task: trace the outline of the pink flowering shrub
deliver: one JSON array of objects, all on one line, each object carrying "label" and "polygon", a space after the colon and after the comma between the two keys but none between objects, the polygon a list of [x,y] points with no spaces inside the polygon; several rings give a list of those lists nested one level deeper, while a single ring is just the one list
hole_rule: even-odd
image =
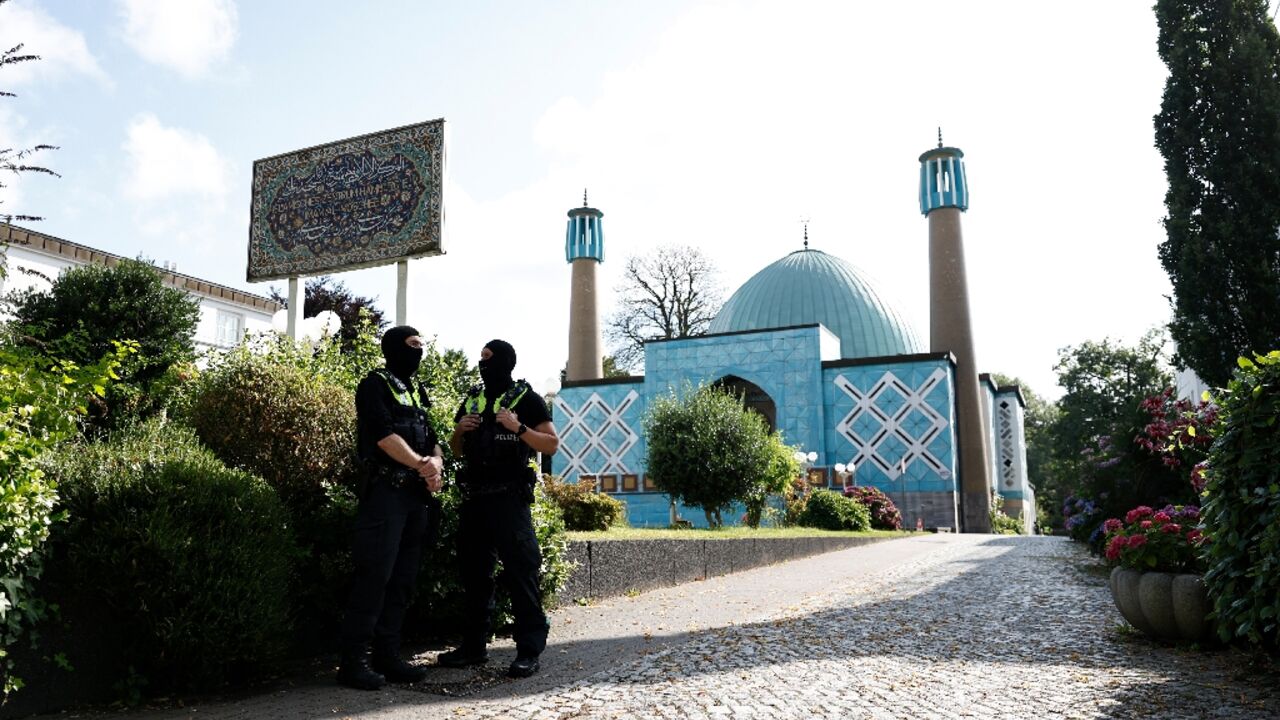
[{"label": "pink flowering shrub", "polygon": [[1174,398],[1174,388],[1168,388],[1160,394],[1148,397],[1141,402],[1140,407],[1149,416],[1149,420],[1135,438],[1135,443],[1160,459],[1164,466],[1172,470],[1187,472],[1196,492],[1202,491],[1205,483],[1205,459],[1212,441],[1212,431],[1218,420],[1218,407],[1206,401],[1194,404],[1188,400]]},{"label": "pink flowering shrub", "polygon": [[852,498],[867,507],[871,515],[873,529],[900,530],[902,526],[902,518],[899,510],[891,499],[883,491],[871,486],[851,486],[844,489],[845,497]]},{"label": "pink flowering shrub", "polygon": [[1110,564],[1135,569],[1178,573],[1183,572],[1198,573],[1204,570],[1200,549],[1209,541],[1200,526],[1200,512],[1198,506],[1169,506],[1157,511],[1147,506],[1140,506],[1129,511],[1123,521],[1114,518],[1106,520],[1102,525],[1106,535],[1104,556]]}]

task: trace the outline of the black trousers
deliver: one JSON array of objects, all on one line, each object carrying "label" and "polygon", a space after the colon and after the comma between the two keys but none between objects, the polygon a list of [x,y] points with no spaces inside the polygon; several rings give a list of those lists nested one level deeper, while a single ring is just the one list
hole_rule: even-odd
[{"label": "black trousers", "polygon": [[541,557],[531,518],[530,507],[517,491],[509,491],[495,494],[468,498],[462,503],[459,513],[458,550],[465,599],[464,648],[483,648],[489,639],[494,608],[495,560],[501,560],[503,568],[501,578],[511,597],[514,622],[513,635],[519,656],[536,657],[545,649],[548,632],[548,622],[542,609],[539,579]]},{"label": "black trousers", "polygon": [[363,653],[372,641],[375,654],[396,654],[399,650],[401,626],[417,575],[431,512],[428,495],[421,483],[410,480],[398,488],[385,481],[372,482],[360,501],[353,533],[354,580],[341,629],[341,649],[344,654]]}]

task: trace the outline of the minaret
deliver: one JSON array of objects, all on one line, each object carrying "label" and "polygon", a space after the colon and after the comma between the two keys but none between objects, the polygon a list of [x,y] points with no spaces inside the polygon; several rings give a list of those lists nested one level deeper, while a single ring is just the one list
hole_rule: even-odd
[{"label": "minaret", "polygon": [[920,155],[920,206],[929,223],[930,311],[930,345],[933,352],[951,351],[956,359],[956,390],[961,492],[961,531],[974,533],[990,533],[990,468],[979,388],[969,307],[960,214],[967,209],[969,197],[962,150],[943,146],[939,128],[938,147]]},{"label": "minaret", "polygon": [[599,327],[596,282],[597,264],[603,261],[604,253],[603,243],[602,212],[588,206],[586,189],[584,191],[583,206],[569,211],[565,250],[566,260],[572,267],[568,360],[565,379],[569,381],[598,379],[603,377],[600,327]]}]

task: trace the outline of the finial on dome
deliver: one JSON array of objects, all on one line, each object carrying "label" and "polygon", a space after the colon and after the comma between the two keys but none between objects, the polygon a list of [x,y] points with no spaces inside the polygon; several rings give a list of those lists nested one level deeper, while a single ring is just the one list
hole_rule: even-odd
[{"label": "finial on dome", "polygon": [[943,143],[941,127],[939,125],[938,130],[938,147],[941,148],[943,147]]},{"label": "finial on dome", "polygon": [[804,249],[808,250],[809,243],[808,239],[807,226],[808,222],[807,219],[804,223]]},{"label": "finial on dome", "polygon": [[584,188],[583,203],[583,207],[588,207],[588,201],[587,190],[588,189]]}]

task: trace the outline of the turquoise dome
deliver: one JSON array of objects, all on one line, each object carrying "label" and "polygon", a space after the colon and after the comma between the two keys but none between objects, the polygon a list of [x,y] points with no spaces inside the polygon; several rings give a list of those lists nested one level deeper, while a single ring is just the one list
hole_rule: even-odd
[{"label": "turquoise dome", "polygon": [[880,298],[867,278],[845,261],[817,250],[806,249],[793,252],[756,273],[729,298],[708,329],[709,333],[757,330],[820,323],[840,338],[840,358],[855,358],[922,353],[919,341],[907,321]]}]

